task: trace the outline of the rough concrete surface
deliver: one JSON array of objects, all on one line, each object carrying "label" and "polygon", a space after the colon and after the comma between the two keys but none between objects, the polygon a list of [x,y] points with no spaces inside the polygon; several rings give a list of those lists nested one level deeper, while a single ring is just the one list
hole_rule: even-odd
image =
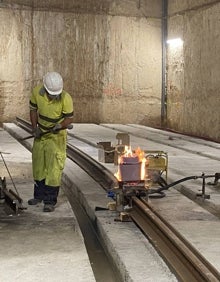
[{"label": "rough concrete surface", "polygon": [[12,121],[21,112],[23,117],[28,118],[28,103],[32,87],[41,81],[43,75],[48,71],[54,70],[58,71],[64,76],[65,88],[74,97],[75,111],[75,122],[137,123],[152,126],[161,126],[161,108],[167,108],[167,127],[177,131],[211,139],[215,141],[220,141],[220,118],[218,111],[220,104],[219,88],[220,42],[219,20],[220,10],[220,2],[215,0],[175,1],[168,1],[168,39],[180,38],[184,41],[182,46],[167,46],[165,55],[166,65],[164,70],[166,75],[165,96],[166,103],[161,106],[162,75],[162,55],[161,40],[162,28],[161,23],[162,1],[145,0],[85,1],[76,0],[72,1],[3,0],[0,4],[0,19],[2,36],[0,43],[0,122]]},{"label": "rough concrete surface", "polygon": [[220,98],[218,90],[220,86],[219,79],[220,51],[219,53],[220,39],[220,32],[218,26],[220,18],[220,5],[219,1],[201,1],[170,1],[169,6],[170,16],[168,22],[168,39],[179,38],[183,39],[183,45],[176,46],[171,44],[168,47],[168,72],[167,76],[168,122],[169,127],[179,131],[200,136],[207,137],[220,142],[220,118],[218,111],[220,104]]},{"label": "rough concrete surface", "polygon": [[[106,197],[106,192],[92,179],[78,167],[69,160],[67,160],[63,180],[66,189],[73,189],[73,193],[85,209],[95,223],[98,231],[103,237],[103,241],[118,267],[119,266],[123,281],[150,281],[148,282],[175,281],[175,277],[170,272],[162,260],[151,246],[148,241],[136,227],[132,222],[127,223],[114,221],[118,213],[107,211],[95,211],[95,207],[98,206],[105,208],[111,199]],[[138,125],[104,124],[100,125],[92,124],[74,124],[74,129],[69,132],[73,133],[68,137],[68,142],[88,154],[95,159],[98,160],[98,149],[96,145],[98,141],[111,141],[114,145],[116,141],[116,134],[119,132],[129,132],[132,148],[140,147],[145,150],[162,150],[168,153],[168,179],[169,183],[181,178],[191,175],[200,175],[203,171],[207,174],[213,174],[219,171],[219,163],[220,159],[218,155],[220,145],[216,143]],[[186,191],[187,199],[178,191],[173,188],[166,191],[166,197],[159,199],[150,199],[150,203],[196,248],[219,270],[220,269],[219,250],[219,240],[220,236],[219,221],[219,216],[220,206],[218,189],[212,186],[206,186],[206,193],[210,195],[210,199],[198,201],[196,196],[201,190],[201,181],[194,180],[180,184],[180,190]],[[12,124],[6,124],[5,127],[10,131],[16,132],[18,136],[23,134],[23,130]],[[103,163],[103,166],[116,173],[117,165]],[[87,144],[83,143],[82,140],[88,140]],[[208,210],[213,209],[212,215]],[[32,140],[27,140],[30,144]]]},{"label": "rough concrete surface", "polygon": [[[37,281],[64,282],[77,281],[86,282],[95,281],[93,273],[88,257],[81,232],[79,228],[78,223],[68,201],[62,190],[59,196],[59,202],[54,213],[43,213],[43,203],[33,206],[27,206],[27,200],[33,196],[33,184],[31,166],[31,153],[4,131],[0,129],[0,150],[1,154],[0,161],[0,177],[5,177],[8,191],[10,189],[19,194],[23,201],[22,205],[25,209],[16,215],[10,211],[1,201],[0,206],[0,281],[9,282],[14,282],[21,281],[28,282]],[[13,180],[13,183],[5,166],[5,163]]]},{"label": "rough concrete surface", "polygon": [[[161,12],[160,1],[139,1],[85,1],[30,1],[34,6],[13,5],[13,3],[28,5],[28,1],[4,1],[0,5],[0,21],[3,32],[0,48],[1,57],[0,68],[1,77],[0,84],[0,109],[1,115],[0,122],[11,121],[21,112],[23,117],[28,118],[28,103],[32,87],[39,83],[46,72],[55,70],[63,75],[65,89],[74,97],[75,113],[75,122],[114,122],[118,119],[122,122],[134,121],[142,123],[151,122],[160,125],[161,65],[161,46],[160,42],[161,34],[160,20]],[[128,104],[128,110],[124,105],[124,100]]]}]

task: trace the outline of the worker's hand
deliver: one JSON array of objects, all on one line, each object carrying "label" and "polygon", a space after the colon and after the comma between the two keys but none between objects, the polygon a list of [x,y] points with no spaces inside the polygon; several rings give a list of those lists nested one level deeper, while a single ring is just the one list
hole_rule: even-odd
[{"label": "worker's hand", "polygon": [[58,131],[62,129],[62,125],[60,123],[56,124],[52,129],[52,131],[54,134],[58,133]]},{"label": "worker's hand", "polygon": [[34,138],[36,139],[40,139],[40,138],[42,134],[42,132],[40,128],[38,127],[36,127],[33,131]]}]

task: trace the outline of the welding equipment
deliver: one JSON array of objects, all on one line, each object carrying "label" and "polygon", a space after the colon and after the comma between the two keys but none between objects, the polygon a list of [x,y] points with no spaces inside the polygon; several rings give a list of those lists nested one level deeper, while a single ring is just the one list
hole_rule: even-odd
[{"label": "welding equipment", "polygon": [[[210,195],[206,194],[205,188],[206,186],[206,178],[214,178],[214,183],[207,183],[210,185],[217,185],[218,181],[220,178],[220,173],[216,173],[211,175],[206,175],[203,173],[199,176],[188,176],[169,184],[167,183],[168,173],[168,156],[166,152],[160,151],[145,151],[137,150],[133,151],[128,146],[118,153],[117,154],[118,160],[118,170],[115,176],[118,181],[117,187],[108,192],[108,197],[112,198],[115,202],[110,202],[108,205],[109,210],[115,210],[120,212],[119,220],[124,221],[128,221],[128,216],[125,212],[132,209],[132,198],[136,197],[140,198],[144,197],[147,201],[150,198],[162,198],[166,196],[165,191],[174,186],[186,181],[191,180],[202,179],[202,186],[201,193],[196,193],[196,196],[204,199],[209,199]],[[117,150],[117,145],[114,149]]]}]

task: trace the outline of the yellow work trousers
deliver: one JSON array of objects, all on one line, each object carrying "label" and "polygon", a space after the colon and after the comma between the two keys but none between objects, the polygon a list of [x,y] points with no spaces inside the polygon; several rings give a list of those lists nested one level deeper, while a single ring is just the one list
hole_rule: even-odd
[{"label": "yellow work trousers", "polygon": [[45,179],[45,184],[49,186],[54,186],[58,187],[61,183],[62,171],[63,171],[66,158],[66,140],[67,136],[66,131],[60,131],[58,134],[49,133],[43,136],[39,139],[35,139],[34,142],[32,152],[32,161],[33,177],[35,181],[40,181]]}]

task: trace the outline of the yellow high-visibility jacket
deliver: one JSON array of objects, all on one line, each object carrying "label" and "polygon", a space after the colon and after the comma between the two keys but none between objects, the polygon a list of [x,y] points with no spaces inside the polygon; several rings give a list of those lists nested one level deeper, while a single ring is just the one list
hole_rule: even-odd
[{"label": "yellow high-visibility jacket", "polygon": [[[39,139],[35,139],[34,142],[32,152],[32,160],[33,176],[34,180],[40,181],[44,179],[46,185],[58,187],[61,183],[61,179],[62,173],[64,167],[66,156],[66,144],[67,134],[66,130],[60,130],[57,134],[49,133],[45,134]],[[73,102],[71,97],[66,91],[62,91],[60,99],[53,100],[49,100],[46,94],[44,87],[41,85],[34,88],[30,100],[30,110],[34,110],[38,112],[38,124],[42,131],[47,131],[53,128],[56,123],[62,122],[65,118],[73,116]]]}]

